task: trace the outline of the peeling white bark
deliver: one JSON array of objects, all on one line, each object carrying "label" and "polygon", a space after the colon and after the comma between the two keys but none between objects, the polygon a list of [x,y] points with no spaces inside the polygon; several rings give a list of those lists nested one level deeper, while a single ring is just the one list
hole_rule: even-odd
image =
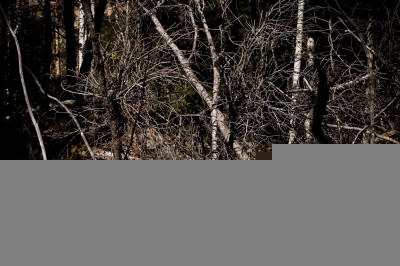
[{"label": "peeling white bark", "polygon": [[[297,90],[299,89],[299,80],[301,68],[301,62],[302,54],[301,56],[302,48],[303,31],[304,17],[304,12],[305,0],[299,0],[298,3],[297,29],[296,41],[295,52],[295,57],[293,77],[292,89]],[[291,128],[289,134],[289,144],[293,144],[295,140],[296,134],[296,117],[294,109],[297,103],[298,99],[298,94],[294,93],[292,96],[292,108],[290,118],[290,124]]]},{"label": "peeling white bark", "polygon": [[83,56],[84,50],[83,52],[85,42],[86,40],[86,33],[84,19],[84,14],[81,1],[80,0],[79,6],[80,4],[79,11],[79,30],[78,39],[79,45],[78,60],[78,64],[79,70],[81,66],[83,61]]},{"label": "peeling white bark", "polygon": [[218,57],[211,33],[208,26],[204,13],[199,0],[194,0],[196,4],[197,11],[200,16],[204,30],[206,34],[211,56],[213,67],[213,88],[212,111],[211,119],[212,125],[212,159],[217,160],[219,156],[218,151],[218,142],[217,133],[218,129],[217,112],[217,106],[218,102],[220,85],[221,81],[220,73],[217,65]]},{"label": "peeling white bark", "polygon": [[[315,43],[314,38],[310,37],[307,42],[307,52],[308,54],[307,67],[312,68],[314,65],[314,59]],[[305,115],[307,116],[304,124],[306,133],[306,142],[308,143],[312,143],[313,137],[313,136],[311,132],[311,124],[312,110]],[[313,90],[313,89],[310,85],[311,90]]]}]

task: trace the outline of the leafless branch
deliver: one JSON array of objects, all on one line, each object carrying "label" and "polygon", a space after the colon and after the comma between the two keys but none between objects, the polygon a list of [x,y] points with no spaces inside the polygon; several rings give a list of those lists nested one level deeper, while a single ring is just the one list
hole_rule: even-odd
[{"label": "leafless branch", "polygon": [[[366,126],[363,128],[348,126],[342,125],[326,124],[326,126],[334,128],[341,128],[351,130],[356,130],[360,132],[366,131],[366,132],[370,133],[372,132],[368,130],[364,130],[369,126]],[[400,144],[400,142],[391,138],[390,137],[379,134],[375,134],[376,136],[377,137],[381,139],[386,140],[393,143],[398,144]]]},{"label": "leafless branch", "polygon": [[36,120],[33,113],[28,94],[25,82],[24,74],[23,71],[21,50],[18,39],[15,32],[12,28],[9,20],[1,4],[0,5],[0,9],[3,15],[5,21],[14,40],[16,46],[18,57],[19,71],[20,79],[23,90],[25,100],[30,117],[35,129],[39,143],[41,148],[43,160],[47,160],[46,150],[40,130],[39,125]]}]

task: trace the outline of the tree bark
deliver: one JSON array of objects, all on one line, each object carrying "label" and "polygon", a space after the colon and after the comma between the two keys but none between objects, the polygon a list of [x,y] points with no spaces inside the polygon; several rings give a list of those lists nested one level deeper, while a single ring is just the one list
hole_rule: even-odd
[{"label": "tree bark", "polygon": [[83,12],[81,0],[79,0],[79,26],[78,41],[79,45],[78,60],[78,65],[79,69],[81,68],[83,60],[84,47],[86,39],[86,34],[84,18],[84,12]]},{"label": "tree bark", "polygon": [[206,34],[212,61],[213,75],[213,90],[212,109],[212,113],[211,117],[212,123],[212,159],[214,160],[218,159],[219,155],[218,148],[218,140],[217,133],[218,129],[217,112],[221,79],[218,63],[218,56],[212,36],[206,19],[204,14],[199,0],[194,0],[196,4],[197,10],[200,16],[204,30]]},{"label": "tree bark", "polygon": [[[301,68],[302,50],[303,31],[304,17],[304,12],[305,0],[299,0],[298,3],[297,27],[297,31],[295,51],[295,57],[293,77],[292,89],[297,90],[299,89],[299,81]],[[296,119],[295,109],[297,104],[298,98],[298,94],[294,93],[292,96],[292,105],[290,117],[290,124],[289,141],[289,145],[294,143],[297,131],[296,128],[297,124]]]},{"label": "tree bark", "polygon": [[[315,43],[314,38],[310,37],[309,38],[307,42],[307,52],[308,54],[307,67],[311,73],[310,73],[307,78],[309,78],[311,83],[311,87],[313,90],[314,86],[314,79],[315,81],[314,73],[315,72],[311,70],[314,68],[314,61]],[[306,114],[305,126],[306,136],[306,143],[311,144],[313,139],[312,137],[311,128],[311,123],[312,111]]]},{"label": "tree bark", "polygon": [[[369,127],[370,135],[370,144],[374,144],[375,142],[374,129],[375,125],[375,98],[376,80],[374,68],[374,56],[372,52],[370,50],[366,49],[366,54],[368,63],[368,74],[371,76],[369,85],[366,91],[366,94],[368,98],[369,104],[369,109],[370,123]],[[367,32],[367,44],[369,47],[373,47],[374,42],[373,41],[373,21],[372,14],[369,20]]]},{"label": "tree bark", "polygon": [[315,61],[315,66],[317,70],[318,76],[318,84],[317,88],[316,99],[313,107],[311,129],[312,133],[317,140],[322,144],[331,144],[333,143],[328,136],[325,135],[322,129],[322,122],[326,113],[327,104],[329,100],[329,86],[328,82],[327,75],[321,64],[319,59]]}]

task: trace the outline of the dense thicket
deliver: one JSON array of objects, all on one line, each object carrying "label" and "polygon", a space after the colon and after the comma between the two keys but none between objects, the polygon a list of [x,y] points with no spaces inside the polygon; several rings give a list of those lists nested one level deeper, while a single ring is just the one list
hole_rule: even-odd
[{"label": "dense thicket", "polygon": [[[1,159],[42,159],[37,136],[28,113],[22,88],[16,46],[7,22],[15,33],[21,48],[24,76],[33,113],[39,124],[49,159],[90,158],[90,154],[98,158],[135,159],[245,159],[254,157],[258,148],[270,143],[288,143],[289,132],[295,132],[293,143],[400,143],[400,22],[398,1],[317,1],[313,0],[305,1],[304,22],[299,24],[299,1],[279,0],[232,0],[228,1],[168,0],[163,1],[109,0],[2,0],[0,20],[0,130],[3,149]],[[300,58],[299,86],[293,86],[295,58]],[[296,56],[296,41],[301,25],[301,53]]]}]

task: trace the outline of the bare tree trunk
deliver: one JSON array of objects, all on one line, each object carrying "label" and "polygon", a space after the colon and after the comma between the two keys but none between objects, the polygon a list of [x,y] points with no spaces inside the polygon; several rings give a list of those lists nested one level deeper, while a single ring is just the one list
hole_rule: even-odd
[{"label": "bare tree trunk", "polygon": [[[97,81],[100,92],[104,99],[108,124],[111,130],[112,144],[114,159],[118,160],[122,159],[122,142],[121,138],[123,134],[124,120],[118,104],[115,98],[116,96],[114,91],[109,87],[107,82],[103,59],[101,55],[99,38],[99,34],[96,30],[95,24],[92,13],[90,0],[82,1],[82,6],[85,16],[85,21],[88,27],[88,42],[92,43],[93,53],[93,68],[92,72],[95,79]],[[96,14],[99,15],[97,9]]]},{"label": "bare tree trunk", "polygon": [[0,2],[0,9],[4,17],[4,19],[14,40],[16,47],[18,56],[19,70],[20,79],[23,90],[25,100],[30,117],[35,129],[41,149],[42,153],[43,160],[47,160],[47,157],[45,148],[39,126],[34,116],[28,95],[24,77],[22,62],[22,58],[21,51],[18,39],[15,33],[10,24],[10,23],[2,6]]},{"label": "bare tree trunk", "polygon": [[[86,40],[86,34],[85,25],[84,14],[81,1],[83,0],[79,0],[79,29],[78,40],[79,46],[78,65],[79,69],[81,68],[83,60],[84,48],[84,47]],[[64,0],[67,1],[69,0]]]},{"label": "bare tree trunk", "polygon": [[218,141],[217,134],[218,128],[217,113],[219,94],[221,79],[220,73],[218,67],[218,57],[212,36],[207,23],[203,10],[204,6],[202,8],[199,0],[195,0],[196,6],[202,22],[204,30],[206,34],[209,47],[211,55],[213,71],[214,80],[213,81],[213,88],[212,111],[211,119],[212,123],[212,159],[217,160],[219,156],[218,149]]},{"label": "bare tree trunk", "polygon": [[[374,70],[374,58],[373,54],[371,50],[367,50],[368,70],[368,74],[371,76],[369,85],[366,92],[369,102],[369,107],[370,123],[369,127],[370,135],[370,144],[374,144],[375,142],[374,130],[375,122],[375,96],[376,80]],[[373,22],[372,17],[371,15],[370,20],[368,25],[367,34],[367,44],[369,47],[373,47],[373,43],[372,30]]]},{"label": "bare tree trunk", "polygon": [[51,73],[52,53],[53,31],[52,26],[52,22],[51,5],[50,0],[45,0],[44,5],[45,30],[44,49],[43,66],[43,81],[45,86],[47,87],[48,85],[48,81]]},{"label": "bare tree trunk", "polygon": [[[304,12],[305,0],[299,0],[298,3],[297,27],[296,43],[295,50],[295,57],[292,88],[294,90],[299,90],[299,81],[301,68],[302,50],[303,29],[304,19]],[[293,144],[295,140],[297,131],[296,126],[297,128],[296,116],[295,111],[298,99],[298,93],[293,93],[292,98],[292,105],[290,117],[290,126],[291,126],[289,134],[289,144]]]},{"label": "bare tree trunk", "polygon": [[76,45],[74,21],[75,20],[74,11],[74,1],[68,0],[64,0],[64,23],[66,34],[66,68],[67,84],[73,84],[75,80],[75,73],[77,64],[76,59]]},{"label": "bare tree trunk", "polygon": [[53,72],[58,78],[61,74],[61,70],[60,62],[61,64],[60,55],[60,34],[57,33],[55,36],[54,54],[56,55],[54,59],[54,68]]},{"label": "bare tree trunk", "polygon": [[[308,67],[310,72],[311,72],[310,76],[311,88],[312,90],[314,87],[314,73],[313,69],[314,65],[314,59],[315,43],[314,38],[310,37],[307,42],[307,51],[308,55],[307,66]],[[305,115],[307,115],[305,122],[306,139],[306,143],[312,143],[313,138],[311,130],[311,122],[312,112],[309,112]]]},{"label": "bare tree trunk", "polygon": [[[94,3],[90,0],[90,3],[86,3],[90,5],[90,11],[93,18],[94,33],[99,34],[101,30],[104,18],[104,14],[108,1],[109,0],[99,0],[96,7],[95,8],[95,13],[92,12]],[[80,66],[80,73],[83,74],[87,74],[90,70],[92,61],[94,56],[93,53],[94,48],[92,42],[91,38],[87,38],[85,41],[84,48],[83,46],[84,53],[82,58],[82,62]],[[89,0],[81,0],[82,4]],[[90,27],[89,25],[86,26]]]},{"label": "bare tree trunk", "polygon": [[329,86],[327,75],[321,64],[321,60],[318,59],[314,61],[316,67],[318,75],[318,83],[315,102],[313,107],[312,114],[312,122],[311,127],[312,133],[317,140],[322,144],[332,144],[331,139],[325,135],[322,129],[322,123],[325,115],[330,94],[329,93]]}]

